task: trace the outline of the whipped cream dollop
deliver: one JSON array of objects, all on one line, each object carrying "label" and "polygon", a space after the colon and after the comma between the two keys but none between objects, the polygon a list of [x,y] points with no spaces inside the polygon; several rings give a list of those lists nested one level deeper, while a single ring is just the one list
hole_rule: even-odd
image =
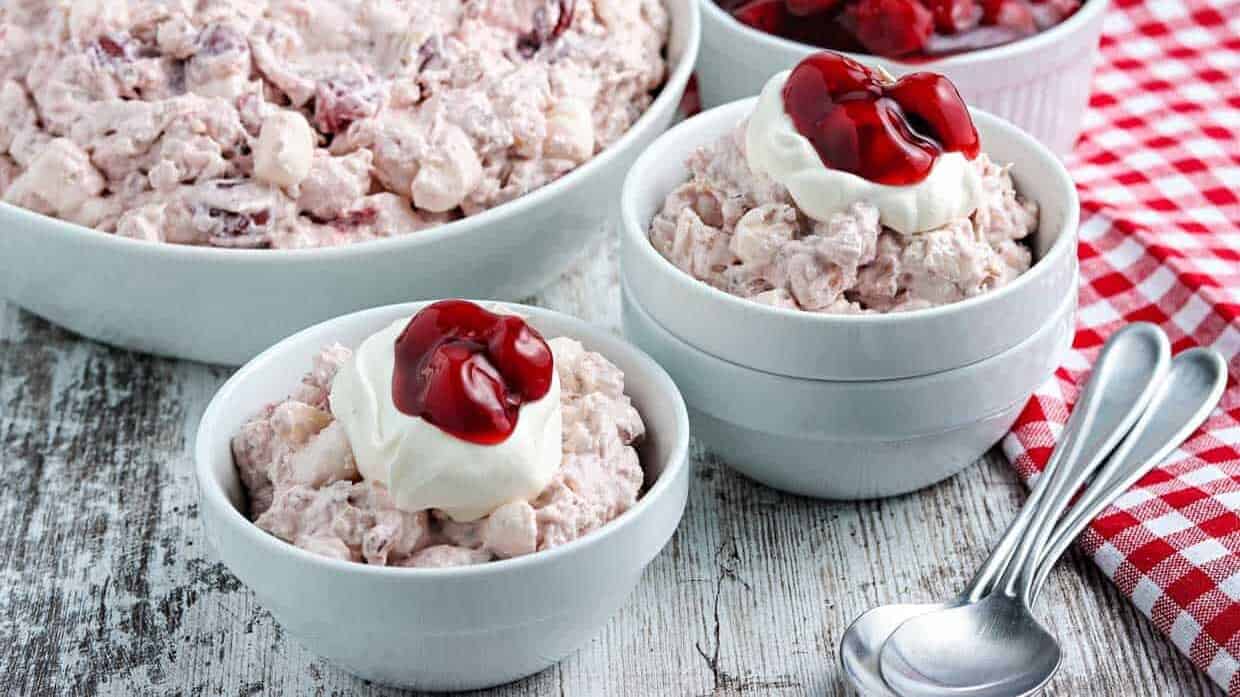
[{"label": "whipped cream dollop", "polygon": [[508,502],[532,500],[549,484],[562,460],[562,414],[559,377],[554,370],[550,388],[542,398],[521,405],[515,429],[502,441],[493,445],[477,444],[454,436],[422,418],[399,411],[392,397],[396,341],[410,321],[407,317],[368,337],[335,375],[330,394],[330,409],[345,429],[361,476],[387,486],[398,508],[408,511],[438,509],[460,523],[479,519]]},{"label": "whipped cream dollop", "polygon": [[982,201],[982,178],[973,163],[958,151],[938,154],[928,176],[918,183],[909,185],[888,185],[876,183],[852,173],[826,167],[810,140],[798,131],[785,109],[783,91],[791,71],[783,71],[772,77],[764,87],[746,129],[745,139],[746,159],[752,171],[766,175],[786,188],[798,207],[810,218],[824,222],[858,202],[866,202],[878,208],[881,224],[905,235],[933,230],[973,213]]}]

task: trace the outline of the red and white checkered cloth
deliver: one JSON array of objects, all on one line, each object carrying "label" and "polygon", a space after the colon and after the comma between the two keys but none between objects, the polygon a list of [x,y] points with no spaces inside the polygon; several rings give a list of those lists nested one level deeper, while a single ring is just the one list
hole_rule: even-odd
[{"label": "red and white checkered cloth", "polygon": [[1105,339],[1125,323],[1142,320],[1156,323],[1166,330],[1176,351],[1195,345],[1215,346],[1228,360],[1231,376],[1221,406],[1198,433],[1091,525],[1079,543],[1109,577],[1174,644],[1233,697],[1240,697],[1240,138],[1240,0],[1119,0],[1106,19],[1099,69],[1084,134],[1068,163],[1083,200],[1080,255],[1082,277],[1077,336],[1066,363],[1025,409],[1003,447],[1023,478],[1042,468],[1082,381]]}]

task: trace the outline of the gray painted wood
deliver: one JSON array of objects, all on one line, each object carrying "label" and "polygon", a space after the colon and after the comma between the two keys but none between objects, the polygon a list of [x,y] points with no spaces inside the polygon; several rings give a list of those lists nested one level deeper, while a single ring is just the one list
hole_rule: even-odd
[{"label": "gray painted wood", "polygon": [[[366,684],[316,658],[291,640],[227,570],[207,557],[200,529],[189,449],[199,415],[229,370],[145,357],[79,339],[9,305],[0,305],[0,690],[0,695],[226,695],[397,695],[401,692]],[[489,695],[847,695],[833,658],[837,640],[851,618],[878,602],[946,598],[962,585],[1022,502],[1025,491],[1000,457],[993,455],[943,485],[899,499],[853,503],[825,503],[780,494],[751,483],[697,450],[692,494],[680,531],[648,570],[635,595],[602,634],[558,666]],[[1220,692],[1144,620],[1089,562],[1074,556],[1057,571],[1038,612],[1067,646],[1062,669],[1047,695],[1214,695]],[[619,324],[614,252],[608,247],[534,299],[613,328]]]}]

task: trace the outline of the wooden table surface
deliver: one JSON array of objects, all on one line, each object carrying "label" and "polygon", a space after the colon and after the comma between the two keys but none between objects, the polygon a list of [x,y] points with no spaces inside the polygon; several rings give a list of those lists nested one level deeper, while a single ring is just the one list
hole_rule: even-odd
[{"label": "wooden table surface", "polygon": [[[189,451],[202,409],[231,370],[137,355],[80,339],[10,305],[0,308],[0,695],[232,696],[273,695],[407,695],[368,684],[320,660],[289,638],[229,571],[211,559],[202,539]],[[1024,500],[1024,488],[997,454],[941,485],[883,502],[827,503],[781,494],[747,481],[695,447],[692,489],[685,517],[675,537],[648,569],[634,596],[600,636],[556,667],[486,695],[850,695],[835,661],[837,642],[851,619],[875,603],[945,599],[962,586]],[[1065,645],[1063,668],[1045,693],[1072,697],[1221,695],[1087,560],[1073,554],[1054,575],[1037,612]],[[532,301],[618,328],[618,301],[613,251],[608,245]]]}]

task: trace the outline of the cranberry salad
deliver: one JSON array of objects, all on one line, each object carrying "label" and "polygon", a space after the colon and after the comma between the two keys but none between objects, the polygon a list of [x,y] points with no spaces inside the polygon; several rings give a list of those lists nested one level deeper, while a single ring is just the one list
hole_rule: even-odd
[{"label": "cranberry salad", "polygon": [[624,374],[604,357],[563,336],[546,340],[517,316],[493,313],[467,301],[441,301],[367,338],[355,351],[336,345],[323,350],[296,392],[247,421],[233,440],[234,461],[250,498],[250,512],[257,526],[294,545],[324,556],[378,565],[425,567],[459,566],[524,555],[573,541],[614,519],[635,504],[645,479],[634,445],[645,433],[644,423],[624,392]]},{"label": "cranberry salad", "polygon": [[688,274],[723,291],[773,306],[822,313],[858,313],[914,310],[956,302],[1003,286],[1031,267],[1031,252],[1023,240],[1037,229],[1038,206],[1016,194],[1007,166],[992,162],[983,151],[970,114],[953,85],[941,75],[917,72],[897,80],[838,54],[822,52],[771,78],[748,119],[714,144],[699,149],[687,160],[691,178],[668,195],[650,228],[651,243],[665,257]]},{"label": "cranberry salad", "polygon": [[564,175],[619,138],[645,110],[664,78],[669,18],[661,0],[157,0],[13,0],[0,6],[0,186],[6,202],[90,227],[138,239],[220,247],[300,248],[338,245],[408,233],[471,215],[519,197]]}]

